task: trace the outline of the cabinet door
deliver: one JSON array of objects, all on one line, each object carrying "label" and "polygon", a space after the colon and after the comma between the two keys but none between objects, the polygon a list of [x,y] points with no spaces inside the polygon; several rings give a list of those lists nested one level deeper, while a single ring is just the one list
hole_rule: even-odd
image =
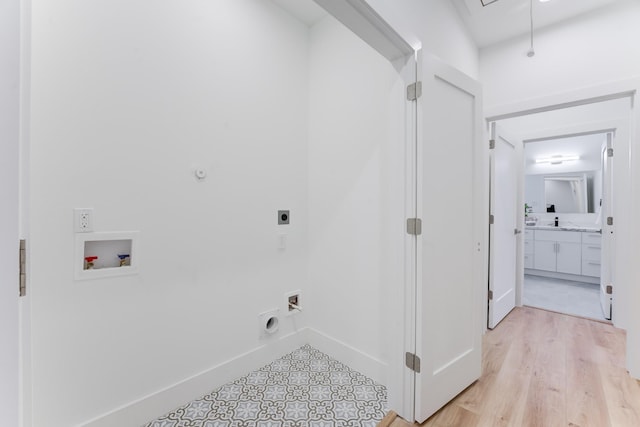
[{"label": "cabinet door", "polygon": [[556,271],[556,254],[555,250],[556,246],[556,242],[550,241],[544,241],[539,240],[535,241],[534,254],[534,265],[535,269],[550,271]]},{"label": "cabinet door", "polygon": [[557,259],[557,272],[580,275],[582,268],[582,263],[581,244],[574,243],[558,242]]}]

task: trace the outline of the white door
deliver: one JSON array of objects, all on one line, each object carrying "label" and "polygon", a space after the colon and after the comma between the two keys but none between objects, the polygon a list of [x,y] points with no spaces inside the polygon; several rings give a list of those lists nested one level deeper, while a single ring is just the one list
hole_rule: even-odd
[{"label": "white door", "polygon": [[486,191],[488,146],[482,142],[480,85],[469,77],[433,58],[425,55],[420,73],[424,93],[418,101],[420,128],[418,150],[418,215],[423,219],[423,232],[418,238],[417,253],[418,260],[417,277],[416,352],[421,361],[420,371],[415,378],[415,420],[422,422],[475,381],[481,375],[481,338],[484,327],[484,310],[481,295],[486,288],[487,266],[486,252],[481,246],[486,233],[488,191]]},{"label": "white door", "polygon": [[0,70],[0,417],[2,426],[17,426],[19,406],[19,341],[18,276],[18,230],[19,224],[18,220],[19,144],[19,12],[20,1],[15,0],[5,2],[0,13],[0,56],[2,63]]},{"label": "white door", "polygon": [[614,231],[613,224],[609,225],[607,222],[607,217],[613,217],[613,205],[612,168],[613,158],[608,156],[608,150],[612,149],[613,139],[613,134],[609,133],[607,137],[606,145],[602,152],[602,204],[601,209],[602,231],[601,252],[603,259],[601,259],[600,301],[604,317],[611,320],[612,310],[613,270],[612,268],[614,256],[614,246],[612,242],[614,235]]},{"label": "white door", "polygon": [[521,232],[518,228],[518,174],[516,144],[515,138],[509,137],[495,122],[492,126],[492,134],[493,147],[490,158],[490,210],[494,220],[490,228],[489,300],[488,305],[488,327],[492,329],[516,306],[516,284],[517,278],[516,267],[517,239]]}]

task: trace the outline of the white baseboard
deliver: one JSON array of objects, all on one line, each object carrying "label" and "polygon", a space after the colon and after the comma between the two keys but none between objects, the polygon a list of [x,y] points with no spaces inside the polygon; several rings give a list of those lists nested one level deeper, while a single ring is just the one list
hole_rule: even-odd
[{"label": "white baseboard", "polygon": [[344,363],[353,369],[372,379],[378,383],[386,386],[388,376],[387,372],[388,368],[387,364],[345,343],[328,336],[319,331],[308,327],[306,333],[308,342],[311,346]]},{"label": "white baseboard", "polygon": [[379,360],[348,345],[311,328],[304,328],[299,331],[280,338],[278,340],[245,353],[159,391],[80,424],[84,427],[138,427],[180,406],[200,397],[225,384],[243,375],[261,367],[286,354],[291,352],[305,344],[308,344],[345,364],[381,384],[386,385],[387,373],[387,365]]},{"label": "white baseboard", "polygon": [[208,393],[219,387],[267,364],[280,357],[295,350],[308,342],[306,329],[284,336],[275,341],[245,353],[159,391],[80,424],[86,427],[111,427],[115,426],[124,427],[138,427],[150,421]]}]

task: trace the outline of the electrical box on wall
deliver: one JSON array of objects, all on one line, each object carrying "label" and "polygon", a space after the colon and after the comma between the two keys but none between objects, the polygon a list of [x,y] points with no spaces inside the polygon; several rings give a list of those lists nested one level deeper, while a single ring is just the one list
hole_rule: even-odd
[{"label": "electrical box on wall", "polygon": [[76,280],[94,279],[99,278],[137,274],[138,264],[137,244],[139,232],[100,232],[98,233],[76,233],[76,244],[74,266]]}]

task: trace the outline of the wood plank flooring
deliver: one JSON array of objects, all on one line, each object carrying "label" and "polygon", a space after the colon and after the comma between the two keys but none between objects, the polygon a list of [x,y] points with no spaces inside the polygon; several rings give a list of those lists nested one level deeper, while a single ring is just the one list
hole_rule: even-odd
[{"label": "wood plank flooring", "polygon": [[[481,378],[423,424],[429,427],[486,427],[511,426],[542,427],[566,426],[581,427],[640,427],[640,383],[629,376],[625,368],[625,332],[612,325],[528,307],[517,308],[494,329],[486,334],[483,340],[483,373]],[[390,427],[404,427],[412,425],[398,417],[386,424]]]}]

